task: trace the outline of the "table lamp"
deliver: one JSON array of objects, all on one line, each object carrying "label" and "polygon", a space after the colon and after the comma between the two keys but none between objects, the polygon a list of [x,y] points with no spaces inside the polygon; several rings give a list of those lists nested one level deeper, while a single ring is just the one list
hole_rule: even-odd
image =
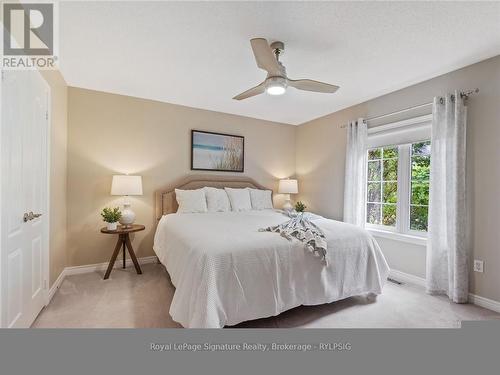
[{"label": "table lamp", "polygon": [[142,184],[142,176],[120,175],[114,175],[112,181],[111,191],[111,195],[117,195],[124,196],[124,207],[122,211],[121,219],[119,221],[125,228],[129,228],[133,223],[135,219],[135,213],[130,209],[131,205],[128,196],[135,195],[143,195]]},{"label": "table lamp", "polygon": [[297,194],[298,192],[298,184],[296,179],[283,179],[279,181],[278,193],[287,195],[285,197],[285,204],[283,205],[283,209],[287,211],[292,211],[293,209],[291,202],[290,194]]}]

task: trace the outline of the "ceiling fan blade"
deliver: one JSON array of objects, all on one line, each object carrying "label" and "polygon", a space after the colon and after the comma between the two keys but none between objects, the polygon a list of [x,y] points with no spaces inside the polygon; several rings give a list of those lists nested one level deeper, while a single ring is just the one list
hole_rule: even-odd
[{"label": "ceiling fan blade", "polygon": [[306,79],[296,80],[292,80],[288,79],[288,85],[296,88],[300,90],[325,93],[335,93],[340,87],[333,85],[313,80]]},{"label": "ceiling fan blade", "polygon": [[275,76],[281,76],[281,72],[280,67],[273,52],[272,51],[266,39],[262,38],[255,38],[250,40],[250,41],[257,65],[260,68],[267,71],[270,75]]},{"label": "ceiling fan blade", "polygon": [[265,82],[262,82],[262,83],[232,98],[236,100],[241,100],[254,96],[264,93],[265,89]]}]

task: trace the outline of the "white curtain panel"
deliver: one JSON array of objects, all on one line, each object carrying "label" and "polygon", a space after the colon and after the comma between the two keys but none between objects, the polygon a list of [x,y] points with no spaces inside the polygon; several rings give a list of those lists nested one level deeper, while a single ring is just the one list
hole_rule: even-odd
[{"label": "white curtain panel", "polygon": [[427,291],[432,294],[447,294],[451,300],[457,303],[466,303],[468,299],[468,286],[469,282],[468,267],[468,252],[469,245],[468,238],[466,198],[466,108],[459,92],[440,98],[434,98],[431,138],[431,162],[428,243],[427,241]]},{"label": "white curtain panel", "polygon": [[346,159],[345,175],[344,198],[344,222],[350,223],[360,226],[364,226],[365,220],[365,187],[367,143],[367,125],[361,118],[356,121],[351,121],[347,126],[347,136]]}]

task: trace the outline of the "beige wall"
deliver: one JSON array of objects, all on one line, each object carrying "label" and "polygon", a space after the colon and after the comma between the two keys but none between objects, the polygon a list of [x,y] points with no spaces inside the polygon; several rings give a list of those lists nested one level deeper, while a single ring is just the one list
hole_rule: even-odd
[{"label": "beige wall", "polygon": [[67,86],[65,81],[59,71],[41,71],[42,75],[49,85],[51,90],[51,120],[50,143],[50,215],[49,258],[50,276],[49,285],[52,285],[63,270],[66,265],[66,229],[67,225],[66,218],[66,189],[67,183],[66,179],[67,143],[67,126],[68,122],[67,109]]},{"label": "beige wall", "polygon": [[[134,244],[140,257],[152,255],[152,240],[154,233],[154,190],[190,173],[190,129],[226,132],[245,136],[246,146],[245,174],[272,188],[276,188],[276,179],[298,174],[301,193],[298,198],[304,201],[311,210],[335,219],[342,219],[344,175],[345,130],[338,127],[351,119],[374,116],[429,101],[435,96],[457,89],[480,88],[481,92],[469,100],[468,151],[468,177],[471,209],[473,258],[485,260],[484,274],[472,273],[471,292],[495,300],[500,300],[500,274],[495,270],[500,264],[500,232],[497,227],[497,214],[500,210],[498,195],[500,183],[500,132],[500,56],[485,61],[349,108],[295,127],[237,116],[76,88],[69,88],[68,108],[69,118],[68,126],[67,227],[68,245],[66,253],[59,250],[64,248],[64,232],[52,234],[54,243],[59,243],[50,251],[57,256],[51,260],[51,283],[65,264],[71,266],[108,261],[116,238],[100,234],[98,230],[103,224],[98,216],[101,207],[121,204],[120,199],[109,195],[112,173],[136,173],[144,176],[144,196],[131,198],[139,222],[146,224],[147,230],[134,236]],[[425,278],[425,247],[380,238],[380,243],[391,267]],[[52,188],[52,196],[60,197],[65,193],[60,183],[64,176],[65,131],[62,119],[59,146],[53,153],[54,163],[59,163],[53,179],[59,188]],[[64,200],[54,204],[53,212],[60,212],[53,219],[52,229],[64,226]],[[431,112],[427,109],[410,112],[371,124],[373,126]]]},{"label": "beige wall", "polygon": [[[468,106],[468,131],[467,142],[468,164],[467,169],[471,210],[473,258],[485,260],[485,273],[472,273],[471,292],[500,302],[500,233],[498,219],[500,208],[500,56],[493,58],[343,110],[301,125],[297,128],[296,141],[296,172],[300,182],[300,198],[313,210],[332,218],[341,219],[343,209],[345,147],[345,130],[338,127],[348,121],[360,117],[370,117],[394,111],[417,104],[431,101],[432,97],[457,89],[465,89],[480,88],[480,93],[470,98]],[[425,276],[425,248],[387,240],[381,240],[382,248],[392,267],[421,277]],[[370,125],[376,126],[381,124],[431,112],[430,108],[425,111],[414,111]]]},{"label": "beige wall", "polygon": [[104,206],[118,206],[121,202],[121,198],[110,196],[111,175],[125,173],[143,175],[144,196],[131,198],[133,208],[137,215],[136,222],[146,224],[147,230],[134,235],[133,244],[139,257],[153,255],[152,246],[155,228],[154,211],[154,191],[190,173],[190,130],[195,129],[222,132],[245,136],[245,173],[264,185],[273,189],[277,187],[277,179],[293,175],[295,170],[295,135],[296,127],[243,117],[106,93],[74,88],[69,88],[68,175],[68,266],[82,265],[109,261],[116,240],[115,236],[101,234],[98,229],[104,225],[98,213]]}]

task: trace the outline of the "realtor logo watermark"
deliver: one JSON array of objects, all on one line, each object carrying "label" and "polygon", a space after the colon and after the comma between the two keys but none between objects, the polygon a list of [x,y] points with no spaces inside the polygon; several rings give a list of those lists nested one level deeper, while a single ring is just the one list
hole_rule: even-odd
[{"label": "realtor logo watermark", "polygon": [[56,69],[56,65],[57,57],[55,53],[57,44],[55,28],[55,4],[50,2],[28,3],[3,3],[3,44],[2,69],[18,69],[22,70],[31,69]]}]

